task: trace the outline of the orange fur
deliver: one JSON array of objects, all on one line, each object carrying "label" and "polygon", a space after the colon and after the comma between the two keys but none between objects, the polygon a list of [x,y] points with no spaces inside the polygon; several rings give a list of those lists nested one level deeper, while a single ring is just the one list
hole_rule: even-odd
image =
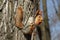
[{"label": "orange fur", "polygon": [[41,24],[43,20],[42,15],[42,11],[38,10],[37,9],[36,14],[35,18],[36,16],[35,20],[35,24],[39,25],[40,24]]},{"label": "orange fur", "polygon": [[[37,25],[41,24],[43,20],[42,15],[42,11],[38,10],[36,11],[35,20],[35,24]],[[30,30],[30,35],[32,33],[35,28],[33,24],[34,23],[31,23],[30,28],[31,32]]]},{"label": "orange fur", "polygon": [[36,12],[36,16],[39,15],[43,16],[42,15],[42,11],[41,10],[37,10]]},{"label": "orange fur", "polygon": [[29,34],[33,34],[32,33],[35,28],[33,24],[30,24],[30,30]]},{"label": "orange fur", "polygon": [[16,26],[20,28],[22,28],[23,24],[22,22],[23,18],[23,11],[21,7],[18,7],[16,11]]}]

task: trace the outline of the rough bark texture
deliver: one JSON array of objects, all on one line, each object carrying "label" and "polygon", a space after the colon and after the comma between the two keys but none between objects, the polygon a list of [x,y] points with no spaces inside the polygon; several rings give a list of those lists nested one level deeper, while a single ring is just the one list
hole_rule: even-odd
[{"label": "rough bark texture", "polygon": [[43,25],[41,29],[42,29],[42,40],[50,40],[50,34],[49,25],[48,21],[50,21],[48,19],[47,8],[46,0],[42,0],[43,6],[43,14],[44,18]]},{"label": "rough bark texture", "polygon": [[[29,0],[28,2],[25,2],[23,0],[18,0],[18,1],[17,0],[3,0],[2,4],[1,4],[1,6],[0,6],[0,40],[26,40],[20,37],[24,37],[21,35],[22,34],[21,31],[15,26],[15,20],[14,17],[16,13],[15,13],[17,6],[19,6],[19,5],[22,6],[22,8],[24,8],[23,12],[24,11],[24,13],[26,13],[25,15],[28,15],[27,13],[29,13],[31,16],[34,15],[35,11],[38,9],[38,6],[36,8],[37,2],[35,1],[36,3],[35,3],[36,5],[34,5],[34,2],[31,3]],[[23,19],[27,19],[28,16],[26,16],[26,18]],[[27,8],[26,6],[30,6]],[[33,13],[32,15],[30,13]],[[36,38],[35,40],[37,40]],[[29,8],[29,7],[31,7]],[[33,9],[35,9],[33,10]],[[33,4],[32,4],[33,3]],[[29,5],[28,5],[29,4]],[[33,5],[33,6],[32,6]],[[35,7],[34,6],[35,6]],[[34,13],[33,13],[34,12]]]}]

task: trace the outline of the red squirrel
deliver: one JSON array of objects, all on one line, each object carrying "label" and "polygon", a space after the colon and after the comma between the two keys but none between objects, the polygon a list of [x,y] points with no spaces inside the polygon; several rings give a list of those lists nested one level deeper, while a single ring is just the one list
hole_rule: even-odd
[{"label": "red squirrel", "polygon": [[[23,22],[22,24],[23,18],[23,11],[22,7],[19,6],[16,11],[16,18],[15,16],[16,21],[15,19],[16,27],[23,28]],[[37,25],[41,23],[42,23],[43,18],[42,17],[42,12],[39,10],[37,10],[36,13],[35,24]],[[30,24],[30,27],[29,25],[31,32],[35,29],[33,24]]]}]

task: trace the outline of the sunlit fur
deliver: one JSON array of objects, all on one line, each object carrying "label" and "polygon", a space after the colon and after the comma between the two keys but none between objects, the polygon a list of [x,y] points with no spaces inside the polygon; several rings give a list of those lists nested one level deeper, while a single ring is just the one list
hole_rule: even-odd
[{"label": "sunlit fur", "polygon": [[43,19],[42,15],[42,11],[41,10],[37,10],[36,13],[36,15],[35,18],[36,16],[35,20],[35,24],[39,25],[40,24],[42,23]]},{"label": "sunlit fur", "polygon": [[20,28],[22,28],[23,24],[22,25],[23,16],[23,12],[22,7],[18,7],[16,11],[16,19],[15,23],[16,21],[16,26]]}]

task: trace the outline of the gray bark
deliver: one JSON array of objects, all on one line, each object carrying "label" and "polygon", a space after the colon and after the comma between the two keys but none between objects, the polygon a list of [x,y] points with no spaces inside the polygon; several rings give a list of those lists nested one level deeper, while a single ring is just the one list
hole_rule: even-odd
[{"label": "gray bark", "polygon": [[44,20],[43,23],[43,27],[41,28],[42,32],[42,40],[50,40],[50,32],[49,25],[48,20],[49,22],[48,17],[47,10],[47,6],[46,1],[48,0],[42,0],[43,6],[43,11],[44,15],[43,13],[44,18],[43,16]]},{"label": "gray bark", "polygon": [[[0,20],[1,18],[0,23],[0,40],[26,40],[26,38],[25,38],[23,32],[24,32],[24,33],[28,33],[29,32],[29,28],[30,27],[26,28],[29,24],[24,21],[27,21],[29,15],[30,18],[30,16],[34,15],[35,12],[37,7],[34,6],[36,5],[30,2],[32,1],[27,0],[29,1],[23,2],[23,0],[17,0],[19,1],[15,0],[4,0],[0,7],[0,10],[2,10],[1,13],[0,17],[1,16]],[[20,30],[15,26],[15,21],[14,17],[16,13],[15,14],[16,10],[16,9],[18,6],[23,6],[21,7],[25,9],[23,9],[24,13],[25,16],[23,17],[25,17],[23,22],[25,26],[24,27],[22,30]],[[21,31],[23,31],[22,33]],[[26,2],[27,2],[27,3],[26,4]],[[30,9],[29,10],[29,8],[30,8]],[[29,13],[29,14],[28,15],[28,13]],[[31,14],[32,14],[33,15],[31,15]],[[37,40],[37,39],[36,38],[36,40]]]}]

